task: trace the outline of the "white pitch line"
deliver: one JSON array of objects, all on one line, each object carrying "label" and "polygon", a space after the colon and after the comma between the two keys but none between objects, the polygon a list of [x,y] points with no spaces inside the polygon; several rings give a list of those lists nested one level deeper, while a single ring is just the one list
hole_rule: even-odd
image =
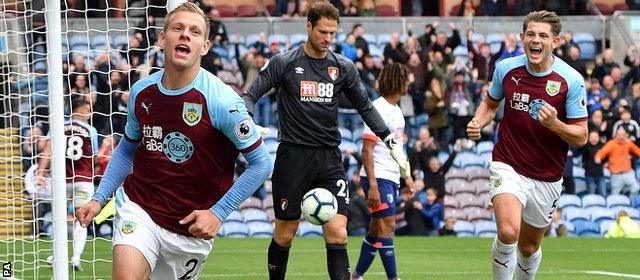
[{"label": "white pitch line", "polygon": [[594,271],[588,270],[590,271],[584,271],[584,273],[588,274],[603,275],[608,276],[612,276],[624,278],[640,279],[640,275],[636,274],[628,274],[612,272],[604,271]]}]

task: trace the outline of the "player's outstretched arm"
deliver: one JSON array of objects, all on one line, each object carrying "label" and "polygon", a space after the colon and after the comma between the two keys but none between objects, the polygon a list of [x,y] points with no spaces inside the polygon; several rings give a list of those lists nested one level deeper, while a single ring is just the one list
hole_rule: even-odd
[{"label": "player's outstretched arm", "polygon": [[485,97],[478,107],[476,111],[473,119],[468,123],[466,131],[469,139],[474,140],[479,140],[481,136],[481,130],[487,125],[492,122],[501,103],[489,97]]},{"label": "player's outstretched arm", "polygon": [[582,147],[587,143],[588,135],[588,128],[586,120],[568,124],[561,121],[557,118],[557,112],[555,108],[546,102],[543,107],[539,110],[539,114],[538,119],[542,125],[548,128],[570,145],[577,147]]}]

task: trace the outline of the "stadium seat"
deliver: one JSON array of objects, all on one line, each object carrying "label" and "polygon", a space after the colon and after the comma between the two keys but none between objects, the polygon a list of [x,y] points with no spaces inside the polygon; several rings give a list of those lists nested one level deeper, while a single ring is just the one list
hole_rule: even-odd
[{"label": "stadium seat", "polygon": [[585,179],[585,169],[583,167],[575,166],[574,165],[572,172],[573,170],[573,177],[576,178],[576,177]]},{"label": "stadium seat", "polygon": [[246,223],[254,221],[259,221],[268,222],[268,217],[264,210],[260,209],[251,208],[247,208],[240,211],[242,214],[244,218],[245,223]]},{"label": "stadium seat", "polygon": [[582,220],[577,220],[572,222],[575,227],[574,233],[579,236],[599,236],[600,234],[600,227],[598,223],[590,221]]},{"label": "stadium seat", "polygon": [[268,194],[262,199],[263,209],[265,210],[271,208],[273,208],[274,204],[273,203],[273,198],[272,194]]},{"label": "stadium seat", "polygon": [[450,208],[455,209],[459,208],[459,203],[457,199],[454,196],[450,195],[445,195],[444,198],[444,204],[445,208]]},{"label": "stadium seat", "polygon": [[452,178],[450,179],[446,179],[445,184],[445,193],[447,193],[453,195],[458,191],[459,186],[464,184],[468,184],[468,182],[464,179],[456,178]]},{"label": "stadium seat", "polygon": [[421,127],[429,124],[428,123],[429,118],[428,114],[424,113],[422,114],[418,114],[420,115],[416,116],[416,125],[419,127]]},{"label": "stadium seat", "polygon": [[489,170],[485,168],[468,168],[465,172],[467,173],[469,182],[470,181],[472,181],[476,179],[489,179]]},{"label": "stadium seat", "polygon": [[247,225],[243,223],[237,222],[232,222],[227,221],[222,224],[221,230],[224,235],[223,234],[224,237],[233,238],[243,238],[249,236],[249,229]]},{"label": "stadium seat", "polygon": [[250,4],[241,4],[236,6],[236,13],[238,17],[253,17],[257,16],[257,13],[256,8],[254,5]]},{"label": "stadium seat", "polygon": [[484,178],[478,178],[471,181],[470,184],[471,185],[474,187],[476,195],[478,195],[489,192],[489,180]]},{"label": "stadium seat", "polygon": [[113,47],[117,48],[128,43],[128,37],[125,35],[118,35],[113,38]]},{"label": "stadium seat", "polygon": [[585,210],[590,214],[592,222],[593,221],[599,223],[605,220],[615,220],[616,216],[616,215],[611,209],[603,207],[592,207]]},{"label": "stadium seat", "polygon": [[479,154],[485,153],[488,152],[492,152],[492,151],[494,147],[494,143],[490,141],[481,141],[476,144],[476,153]]},{"label": "stadium seat", "polygon": [[479,237],[494,237],[497,233],[497,228],[495,222],[491,221],[489,221],[482,220],[474,223],[475,225],[475,235]]},{"label": "stadium seat", "polygon": [[462,220],[458,220],[454,226],[454,230],[457,234],[458,237],[474,237],[475,235],[475,226],[473,223],[466,221]]},{"label": "stadium seat", "polygon": [[298,235],[302,237],[321,237],[322,235],[322,227],[317,225],[314,225],[309,222],[305,220],[300,222],[298,230]]},{"label": "stadium seat", "polygon": [[636,195],[632,201],[632,206],[637,209],[640,209],[640,195],[637,196]]},{"label": "stadium seat", "polygon": [[491,33],[486,36],[486,40],[489,45],[490,45],[492,55],[493,54],[497,54],[500,49],[501,45],[504,40],[503,39],[504,35],[499,33]]},{"label": "stadium seat", "polygon": [[234,211],[230,213],[226,220],[226,221],[231,222],[231,221],[240,222],[244,222],[244,218],[242,214],[241,213],[237,211]]},{"label": "stadium seat", "polygon": [[347,139],[345,140],[353,141],[353,136],[352,131],[344,127],[338,127],[338,129],[340,133],[342,139]]},{"label": "stadium seat", "polygon": [[445,175],[445,180],[454,179],[454,178],[459,179],[467,180],[468,176],[466,172],[466,171],[463,170],[458,168],[450,168],[448,172]]},{"label": "stadium seat", "polygon": [[[363,137],[364,129],[362,128],[358,128],[354,130],[352,134],[353,140],[353,141],[357,143],[360,139],[361,141]],[[360,147],[361,147],[361,145],[357,145]]]},{"label": "stadium seat", "polygon": [[344,151],[348,150],[355,151],[359,151],[360,149],[354,142],[347,140],[343,139],[339,146],[340,150],[344,152]]},{"label": "stadium seat", "polygon": [[585,211],[584,209],[578,208],[568,208],[570,209],[563,210],[563,215],[565,216],[565,220],[569,221],[570,222],[578,221],[579,220],[590,221],[590,214]]},{"label": "stadium seat", "polygon": [[235,10],[233,6],[225,4],[219,3],[217,3],[215,7],[219,12],[221,17],[234,17],[235,15]]},{"label": "stadium seat", "polygon": [[391,40],[391,34],[387,33],[382,33],[377,36],[377,44],[380,45],[384,45],[388,44]]},{"label": "stadium seat", "polygon": [[476,192],[476,190],[475,186],[464,180],[456,179],[451,180],[447,181],[448,184],[453,186],[452,191],[453,196],[457,196],[458,194],[467,193],[471,194],[475,196]]},{"label": "stadium seat", "polygon": [[238,209],[241,210],[249,208],[259,209],[263,209],[262,200],[256,197],[252,197],[254,196],[250,197],[249,197],[239,205]]},{"label": "stadium seat", "polygon": [[566,235],[571,236],[576,236],[575,231],[575,227],[573,223],[568,222],[563,224],[567,229],[568,234]]},{"label": "stadium seat", "polygon": [[383,56],[383,49],[374,44],[369,44],[369,52],[371,55],[371,56],[375,58],[379,58]]},{"label": "stadium seat", "polygon": [[487,192],[483,192],[478,194],[477,197],[478,200],[484,202],[485,205],[483,206],[487,209],[490,209],[489,203],[490,197],[490,195],[488,191]]},{"label": "stadium seat", "polygon": [[627,4],[623,3],[619,3],[612,6],[612,10],[615,12],[616,11],[627,11],[629,10],[629,6]]},{"label": "stadium seat", "polygon": [[463,208],[463,213],[467,215],[467,220],[474,222],[480,220],[485,220],[489,221],[492,220],[493,212],[484,208],[485,207],[468,207],[464,209]]},{"label": "stadium seat", "polygon": [[457,198],[455,199],[459,201],[459,207],[462,209],[469,207],[477,207],[484,208],[485,204],[485,202],[479,199],[478,198],[475,194],[467,193],[461,193],[454,196]]},{"label": "stadium seat", "polygon": [[477,47],[478,43],[486,41],[484,35],[480,34],[481,33],[476,33],[474,32],[472,36],[470,41],[473,43],[474,47],[478,48]]},{"label": "stadium seat", "polygon": [[275,217],[274,210],[273,208],[268,208],[266,209],[265,210],[265,214],[267,215],[268,219],[269,222],[272,223],[275,221]]},{"label": "stadium seat", "polygon": [[623,206],[627,207],[631,206],[631,201],[628,196],[617,194],[612,194],[607,197],[606,200],[607,207],[612,207]]},{"label": "stadium seat", "polygon": [[576,32],[573,37],[573,41],[579,46],[580,50],[580,59],[584,59],[591,60],[595,59],[596,55],[596,45],[595,38],[592,34],[584,32]]},{"label": "stadium seat", "polygon": [[606,200],[603,196],[595,194],[589,194],[582,197],[582,207],[585,208],[600,206],[605,207],[606,205]]},{"label": "stadium seat", "polygon": [[247,223],[247,224],[249,231],[249,236],[252,237],[264,238],[268,238],[272,237],[274,228],[273,228],[272,224],[268,222],[254,221],[255,222],[251,222]]},{"label": "stadium seat", "polygon": [[577,195],[571,194],[562,194],[559,199],[558,204],[557,202],[557,207],[563,210],[568,207],[575,207],[579,208],[582,207],[582,200]]},{"label": "stadium seat", "polygon": [[444,215],[445,219],[449,217],[454,217],[458,219],[459,220],[466,220],[467,218],[466,214],[460,209],[445,208],[444,213]]},{"label": "stadium seat", "polygon": [[[437,157],[441,164],[443,164],[449,158],[450,154],[448,151],[446,151],[442,150],[438,152]],[[453,172],[450,170],[461,171],[459,172],[464,173],[463,171],[455,167],[454,167],[450,169],[449,172]],[[444,175],[447,176],[448,173]]]},{"label": "stadium seat", "polygon": [[306,42],[307,38],[307,36],[306,34],[296,33],[297,34],[293,34],[289,37],[290,39],[291,47],[294,48]]},{"label": "stadium seat", "polygon": [[599,223],[600,230],[600,235],[602,235],[604,236],[608,231],[612,224],[616,223],[616,221],[614,220],[605,220]]},{"label": "stadium seat", "polygon": [[368,45],[374,44],[376,43],[376,39],[375,35],[368,33],[364,33],[363,35],[362,33],[362,38],[370,44]]},{"label": "stadium seat", "polygon": [[631,217],[633,219],[640,219],[640,210],[630,207],[613,207],[611,209],[617,217],[618,213],[622,210],[626,211],[630,218]]},{"label": "stadium seat", "polygon": [[267,41],[270,43],[275,41],[284,46],[287,42],[288,41],[288,37],[286,35],[282,34],[272,34],[268,36]]},{"label": "stadium seat", "polygon": [[380,4],[382,5],[378,5],[374,8],[376,8],[377,15],[381,17],[391,17],[396,16],[396,12],[394,7],[390,5],[384,4]]},{"label": "stadium seat", "polygon": [[[246,36],[246,45],[247,47],[251,47],[254,44],[260,40],[260,35],[258,34],[250,34]],[[269,42],[264,42],[267,43]]]},{"label": "stadium seat", "polygon": [[95,49],[104,48],[109,42],[106,35],[99,34],[101,35],[94,36],[91,41],[91,47]]},{"label": "stadium seat", "polygon": [[454,56],[457,57],[463,58],[468,58],[468,50],[465,46],[461,45],[458,45],[453,51]]},{"label": "stadium seat", "polygon": [[[613,12],[611,8],[608,4],[600,3],[595,3],[595,6],[597,10],[599,10],[600,13],[605,16],[609,16],[612,15]],[[595,10],[595,8],[592,12],[593,15],[597,14]]]}]

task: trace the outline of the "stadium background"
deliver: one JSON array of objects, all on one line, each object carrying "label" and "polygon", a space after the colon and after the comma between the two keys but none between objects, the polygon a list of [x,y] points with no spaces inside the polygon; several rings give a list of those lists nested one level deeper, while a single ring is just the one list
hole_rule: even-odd
[{"label": "stadium background", "polygon": [[[48,199],[29,188],[29,167],[37,163],[38,145],[48,128],[48,97],[46,31],[44,1],[2,1],[3,23],[0,27],[0,58],[2,62],[2,127],[0,157],[0,227],[1,261],[13,261],[21,278],[39,278],[49,274],[44,268],[46,256],[50,254],[51,217],[47,210]],[[62,41],[63,60],[68,70],[65,74],[65,103],[77,98],[86,98],[94,103],[94,125],[100,125],[101,143],[111,135],[117,140],[123,124],[123,102],[134,77],[162,65],[161,53],[154,46],[145,46],[161,28],[165,9],[163,1],[149,1],[148,7],[141,1],[69,1],[63,6]],[[521,31],[523,17],[516,12],[518,5],[537,1],[506,1],[508,5],[503,15],[482,16],[481,1],[474,1],[475,15],[459,16],[460,1],[424,1],[424,17],[413,17],[412,1],[362,1],[374,4],[367,17],[342,17],[336,45],[342,45],[355,24],[361,24],[369,50],[377,67],[382,66],[384,49],[396,32],[405,45],[409,38],[423,36],[425,25],[438,22],[437,31],[443,31],[449,39],[453,34],[452,26],[459,30],[461,44],[450,52],[462,62],[450,71],[460,71],[462,64],[473,69],[467,48],[467,30],[472,27],[474,34],[469,40],[477,48],[482,41],[489,43],[492,53],[497,53],[504,39],[503,33],[517,33]],[[275,1],[198,1],[206,11],[211,6],[219,11],[228,37],[227,41],[217,43],[203,62],[222,79],[240,92],[246,85],[246,78],[236,58],[244,56],[254,46],[263,46],[265,56],[275,44],[281,51],[301,44],[306,38],[304,17],[277,16]],[[580,47],[580,61],[586,65],[586,79],[595,78],[602,84],[603,77],[595,77],[604,50],[609,47],[624,76],[638,70],[638,64],[624,65],[625,58],[637,59],[638,53],[630,49],[640,40],[640,14],[622,1],[603,1],[545,1],[548,7],[560,3],[558,10],[563,14],[563,32],[573,32],[573,42]],[[446,218],[457,217],[454,229],[459,237],[490,237],[495,235],[493,216],[486,202],[487,167],[493,140],[490,135],[475,146],[467,146],[454,155],[455,129],[449,122],[443,141],[433,153],[443,164],[453,154],[441,194],[444,208],[436,229],[442,227]],[[564,194],[558,206],[563,209],[559,223],[564,224],[568,237],[602,237],[614,221],[619,210],[625,210],[637,222],[640,218],[640,201],[626,190],[620,195],[588,195],[582,156],[574,156],[567,177],[576,183],[574,194]],[[247,201],[231,216],[221,232],[222,237],[269,237],[272,232],[273,213],[269,181],[261,191]],[[423,107],[430,89],[411,95],[410,110],[404,107],[408,124],[408,153],[420,156],[415,150],[420,130],[429,126],[429,113]],[[92,226],[93,244],[86,247],[84,259],[95,268],[88,275],[99,277],[109,259],[107,242],[112,230],[108,223]],[[341,116],[346,171],[351,175],[358,165],[357,152],[361,146],[361,123],[346,110]],[[638,273],[637,269],[623,266],[630,259],[638,259],[639,253],[615,242],[585,241],[578,239],[571,244],[594,244],[595,249],[589,253],[624,256],[616,261],[622,264],[622,273]],[[277,148],[277,112],[270,101],[261,107],[258,123],[271,126],[272,133],[264,138],[271,152]],[[617,98],[626,99],[632,110],[638,100],[632,93],[632,84],[640,81],[631,78]],[[476,103],[479,99],[482,81],[470,75],[466,81]],[[479,239],[474,243],[474,258],[481,259],[491,239]],[[307,237],[320,236],[319,229],[303,221],[298,235]],[[424,239],[425,251],[409,255],[415,259],[437,246],[438,240]],[[417,178],[427,177],[420,158],[411,162]],[[87,75],[87,90],[74,91],[76,77]],[[102,154],[106,161],[113,146],[106,143]],[[579,3],[587,3],[583,11],[569,11]],[[148,15],[158,16],[154,26],[147,23]],[[84,57],[84,67],[74,67],[79,57]],[[314,248],[313,241],[302,241],[303,247]],[[418,273],[405,279],[423,278],[429,275]],[[445,244],[455,244],[457,239],[443,238]],[[403,250],[399,248],[399,261],[402,272]],[[100,166],[96,166],[96,183],[100,178]],[[564,254],[574,249],[558,246]],[[404,214],[399,212],[398,220],[403,226]],[[133,65],[133,56],[138,56],[139,66]],[[238,161],[238,173],[242,170],[243,161]],[[141,39],[132,39],[137,33],[143,34]],[[240,248],[241,241],[229,241]],[[209,269],[209,276],[221,268]],[[442,250],[434,258],[448,254]],[[406,246],[408,257],[412,246]],[[264,256],[249,256],[263,260]],[[421,185],[430,186],[426,179]],[[351,244],[360,243],[356,237]],[[588,268],[574,268],[574,272]],[[639,122],[637,113],[632,118]],[[614,113],[612,121],[619,119]],[[418,197],[425,203],[424,195]]]}]

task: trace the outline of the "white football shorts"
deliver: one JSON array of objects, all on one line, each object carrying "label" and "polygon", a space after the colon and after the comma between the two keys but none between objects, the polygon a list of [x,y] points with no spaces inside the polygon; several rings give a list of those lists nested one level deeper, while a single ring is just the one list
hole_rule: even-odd
[{"label": "white football shorts", "polygon": [[538,228],[546,228],[551,222],[551,215],[555,209],[562,190],[562,179],[556,182],[546,182],[537,180],[518,174],[510,165],[500,162],[494,162],[490,163],[489,201],[489,205],[492,205],[491,201],[494,196],[505,193],[512,194],[520,201],[523,206],[522,219],[531,226]]},{"label": "white football shorts", "polygon": [[149,264],[151,269],[150,279],[198,279],[203,268],[206,260],[214,245],[214,239],[206,240],[199,238],[184,236],[167,230],[157,225],[143,209],[136,203],[130,200],[121,187],[116,191],[116,206],[117,212],[114,222],[114,232],[112,244],[113,249],[118,245],[125,245],[133,247],[141,252]]},{"label": "white football shorts", "polygon": [[66,183],[66,190],[67,198],[73,200],[74,207],[78,208],[89,202],[94,193],[95,188],[93,182],[75,182],[73,183]]}]

